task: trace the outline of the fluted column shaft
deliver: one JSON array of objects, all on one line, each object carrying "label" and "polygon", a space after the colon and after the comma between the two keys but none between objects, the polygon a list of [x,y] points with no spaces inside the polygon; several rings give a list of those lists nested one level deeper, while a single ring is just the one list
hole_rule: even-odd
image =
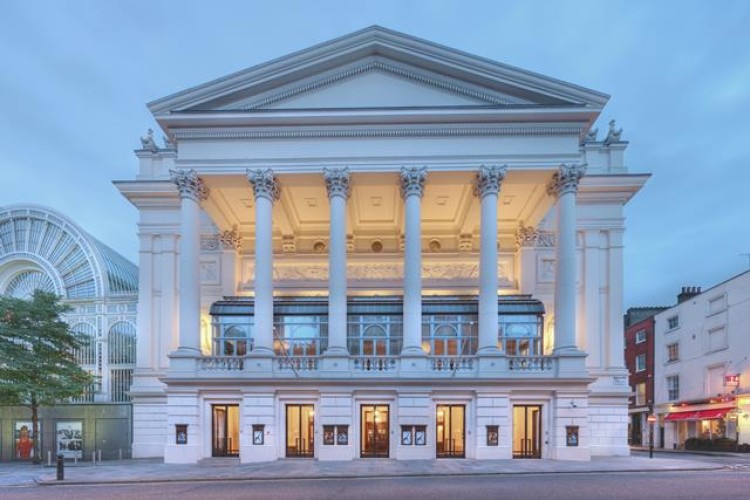
[{"label": "fluted column shaft", "polygon": [[279,188],[278,181],[271,169],[248,171],[248,179],[253,187],[255,202],[255,237],[254,320],[253,334],[254,342],[252,354],[256,356],[273,356],[273,282],[272,210],[274,201],[279,200]]},{"label": "fluted column shaft", "polygon": [[332,355],[348,355],[347,342],[347,275],[346,268],[347,264],[346,233],[346,205],[349,194],[349,176],[348,169],[324,169],[324,175],[329,199],[330,211],[329,242],[329,288],[328,311],[328,347],[325,354]]},{"label": "fluted column shaft", "polygon": [[562,165],[554,176],[548,188],[548,193],[557,197],[557,231],[556,254],[555,283],[555,343],[554,350],[556,354],[574,353],[578,352],[576,341],[576,298],[577,294],[576,283],[576,194],[580,180],[585,174],[585,165]]},{"label": "fluted column shaft", "polygon": [[422,307],[421,230],[421,203],[426,175],[426,168],[401,168],[401,193],[404,200],[405,208],[404,292],[403,309],[403,342],[402,355],[424,355],[421,345],[422,319]]},{"label": "fluted column shaft", "polygon": [[194,170],[178,170],[170,172],[172,182],[177,186],[181,201],[180,218],[181,222],[179,288],[179,342],[178,353],[189,355],[200,355],[200,307],[199,254],[200,242],[199,227],[200,201],[206,199],[208,195],[208,191],[203,182]]},{"label": "fluted column shaft", "polygon": [[499,354],[498,343],[498,252],[497,246],[498,236],[498,199],[502,181],[508,168],[494,166],[488,167],[482,166],[476,177],[475,184],[475,195],[479,197],[481,202],[479,289],[479,354]]}]

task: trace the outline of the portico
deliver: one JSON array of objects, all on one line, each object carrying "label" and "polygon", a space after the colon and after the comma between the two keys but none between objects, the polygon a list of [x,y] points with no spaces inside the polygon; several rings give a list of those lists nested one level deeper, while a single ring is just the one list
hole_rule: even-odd
[{"label": "portico", "polygon": [[[153,103],[149,107],[171,142],[138,153],[141,162],[138,180],[116,183],[141,212],[144,270],[171,264],[154,246],[169,235],[180,240],[177,274],[155,281],[148,310],[161,312],[138,339],[152,348],[151,365],[133,387],[134,402],[152,413],[135,424],[147,457],[146,437],[166,434],[165,460],[195,462],[217,450],[214,415],[237,411],[237,426],[226,419],[221,436],[234,427],[241,461],[273,460],[288,455],[340,461],[373,453],[399,459],[442,457],[588,459],[591,454],[626,454],[627,390],[616,325],[593,320],[620,316],[622,207],[647,178],[626,174],[619,135],[601,141],[589,132],[608,96],[376,27]],[[600,246],[580,259],[579,233],[597,234]],[[175,426],[187,426],[188,443],[174,442]],[[167,305],[162,297],[171,286],[178,290],[176,302]]]}]

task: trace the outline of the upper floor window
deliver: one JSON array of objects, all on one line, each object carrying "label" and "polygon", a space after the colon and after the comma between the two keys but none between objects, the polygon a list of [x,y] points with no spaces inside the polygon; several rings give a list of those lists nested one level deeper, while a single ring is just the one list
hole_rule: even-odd
[{"label": "upper floor window", "polygon": [[668,400],[673,401],[679,399],[679,376],[675,375],[676,376],[670,376],[666,378],[668,396]]},{"label": "upper floor window", "polygon": [[636,388],[635,392],[636,396],[636,406],[644,406],[646,403],[646,383],[640,383],[636,384]]},{"label": "upper floor window", "polygon": [[252,350],[253,340],[252,332],[253,328],[252,318],[244,316],[223,316],[221,317],[214,317],[213,326],[213,343],[212,350],[214,356],[244,356]]},{"label": "upper floor window", "polygon": [[674,362],[679,360],[679,344],[675,342],[667,345],[666,347],[667,355],[667,362]]},{"label": "upper floor window", "polygon": [[539,356],[543,355],[543,316],[539,315],[505,314],[499,317],[498,339],[499,343],[498,347],[508,356]]},{"label": "upper floor window", "polygon": [[728,347],[727,342],[726,328],[722,326],[708,331],[706,344],[707,352],[715,351],[723,349]]},{"label": "upper floor window", "polygon": [[645,329],[641,329],[636,332],[635,337],[635,343],[638,344],[645,342],[647,334]]},{"label": "upper floor window", "polygon": [[709,300],[708,307],[708,315],[716,314],[726,309],[726,293],[721,295],[713,298]]},{"label": "upper floor window", "polygon": [[679,327],[679,317],[677,316],[673,316],[667,319],[668,327],[671,330]]},{"label": "upper floor window", "polygon": [[646,355],[645,353],[643,354],[639,354],[636,358],[636,372],[640,372],[646,370]]}]

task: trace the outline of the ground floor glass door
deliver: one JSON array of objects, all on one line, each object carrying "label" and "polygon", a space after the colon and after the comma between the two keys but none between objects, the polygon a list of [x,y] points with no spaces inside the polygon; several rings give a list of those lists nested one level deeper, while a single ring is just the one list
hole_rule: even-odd
[{"label": "ground floor glass door", "polygon": [[517,405],[513,407],[513,458],[541,458],[541,405]]},{"label": "ground floor glass door", "polygon": [[286,456],[292,458],[312,458],[314,455],[314,409],[313,405],[286,405]]},{"label": "ground floor glass door", "polygon": [[212,405],[212,457],[239,456],[239,405]]},{"label": "ground floor glass door", "polygon": [[361,457],[366,458],[374,458],[372,457],[387,458],[389,455],[389,405],[361,405]]},{"label": "ground floor glass door", "polygon": [[437,405],[436,428],[436,452],[437,458],[465,458],[465,405]]}]

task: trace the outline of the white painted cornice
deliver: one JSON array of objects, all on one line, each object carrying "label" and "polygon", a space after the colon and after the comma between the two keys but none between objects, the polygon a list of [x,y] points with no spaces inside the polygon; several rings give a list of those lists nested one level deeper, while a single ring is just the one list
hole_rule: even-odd
[{"label": "white painted cornice", "polygon": [[125,198],[138,208],[159,206],[174,207],[180,207],[180,202],[179,195],[176,186],[168,179],[161,180],[145,180],[114,181],[112,182]]},{"label": "white painted cornice", "polygon": [[577,200],[579,204],[612,204],[625,205],[645,184],[652,174],[626,174],[622,175],[587,175],[581,179],[577,196]]},{"label": "white painted cornice", "polygon": [[563,102],[580,104],[590,108],[601,109],[610,97],[605,94],[450,48],[428,41],[376,26],[372,27],[314,46],[151,102],[148,107],[155,116],[161,116],[175,110],[184,110],[210,102],[227,102],[242,96],[247,97],[265,92],[369,57],[376,56],[439,74],[493,91],[517,96],[530,101],[549,104]]}]

